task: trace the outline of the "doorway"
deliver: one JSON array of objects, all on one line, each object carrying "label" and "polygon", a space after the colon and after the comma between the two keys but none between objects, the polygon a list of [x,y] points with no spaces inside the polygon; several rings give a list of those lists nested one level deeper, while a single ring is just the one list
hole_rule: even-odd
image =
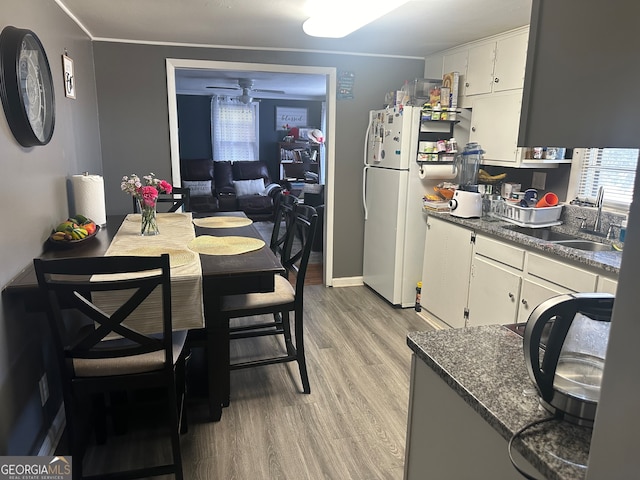
[{"label": "doorway", "polygon": [[326,80],[326,124],[325,129],[327,141],[325,142],[326,170],[324,191],[325,197],[323,240],[323,276],[325,286],[333,286],[333,242],[334,194],[333,190],[334,180],[335,154],[334,148],[336,107],[336,68],[303,66],[248,63],[179,59],[166,59],[167,85],[169,120],[172,178],[173,184],[180,184],[180,165],[176,79],[176,72],[182,69],[203,70],[245,71],[285,73],[292,74],[307,74],[323,75]]}]

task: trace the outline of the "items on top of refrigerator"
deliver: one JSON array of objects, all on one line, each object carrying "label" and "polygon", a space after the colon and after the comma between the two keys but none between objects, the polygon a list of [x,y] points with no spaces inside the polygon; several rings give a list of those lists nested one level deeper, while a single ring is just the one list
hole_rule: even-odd
[{"label": "items on top of refrigerator", "polygon": [[417,78],[412,81],[405,80],[404,84],[400,89],[391,91],[385,94],[385,106],[398,106],[402,105],[415,106],[420,106],[430,99],[430,90],[435,86],[439,87],[442,83],[442,79],[422,78]]}]

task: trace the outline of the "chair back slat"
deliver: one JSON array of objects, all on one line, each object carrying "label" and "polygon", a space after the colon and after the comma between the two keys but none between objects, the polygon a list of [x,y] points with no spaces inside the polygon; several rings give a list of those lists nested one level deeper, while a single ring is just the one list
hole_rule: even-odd
[{"label": "chair back slat", "polygon": [[287,234],[293,221],[293,211],[295,206],[298,202],[298,198],[296,196],[280,192],[276,200],[273,230],[270,241],[270,249],[277,255],[281,255],[283,250]]},{"label": "chair back slat", "polygon": [[[190,212],[190,189],[185,187],[173,187],[171,194],[160,193],[157,199],[158,211],[163,211],[167,213],[176,213],[181,207],[184,212]],[[133,196],[133,213],[140,213],[137,199]],[[171,204],[168,208],[161,208],[159,204],[165,204],[169,203]]]},{"label": "chair back slat", "polygon": [[318,215],[314,207],[302,204],[296,204],[294,208],[292,219],[292,224],[286,237],[281,262],[286,271],[287,279],[289,274],[293,274],[296,278],[296,299],[302,299],[302,295],[306,273],[311,251],[317,228]]},{"label": "chair back slat", "polygon": [[[48,315],[54,336],[64,354],[64,361],[75,358],[95,359],[130,356],[165,350],[165,364],[172,365],[171,351],[172,337],[170,272],[168,253],[157,257],[133,257],[129,256],[93,257],[47,260],[35,259],[34,264],[40,288],[47,296]],[[124,324],[155,291],[160,298],[157,306],[158,316],[158,334],[152,335],[141,333]],[[73,318],[82,322],[84,326],[79,335],[71,339],[65,322],[71,312],[76,312]],[[104,312],[96,298],[117,294],[117,306],[112,313]],[[121,337],[117,342],[102,342],[108,338]]]}]

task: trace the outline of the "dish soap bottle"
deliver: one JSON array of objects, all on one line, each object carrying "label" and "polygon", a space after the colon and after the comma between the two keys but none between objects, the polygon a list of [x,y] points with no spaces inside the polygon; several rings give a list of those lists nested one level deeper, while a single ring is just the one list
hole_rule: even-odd
[{"label": "dish soap bottle", "polygon": [[627,224],[627,220],[626,218],[621,222],[619,236],[619,240],[620,242],[624,242],[625,240]]}]

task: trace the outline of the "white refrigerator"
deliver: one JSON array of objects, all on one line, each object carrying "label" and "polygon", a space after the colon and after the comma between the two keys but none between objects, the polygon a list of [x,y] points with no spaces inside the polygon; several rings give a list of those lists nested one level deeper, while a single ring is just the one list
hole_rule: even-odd
[{"label": "white refrigerator", "polygon": [[405,107],[371,111],[365,142],[363,182],[363,200],[365,216],[363,276],[364,283],[370,287],[395,306],[414,307],[417,281],[421,281],[426,230],[426,219],[422,209],[422,198],[426,188],[419,176],[419,166],[416,162],[420,124],[420,107]]}]

